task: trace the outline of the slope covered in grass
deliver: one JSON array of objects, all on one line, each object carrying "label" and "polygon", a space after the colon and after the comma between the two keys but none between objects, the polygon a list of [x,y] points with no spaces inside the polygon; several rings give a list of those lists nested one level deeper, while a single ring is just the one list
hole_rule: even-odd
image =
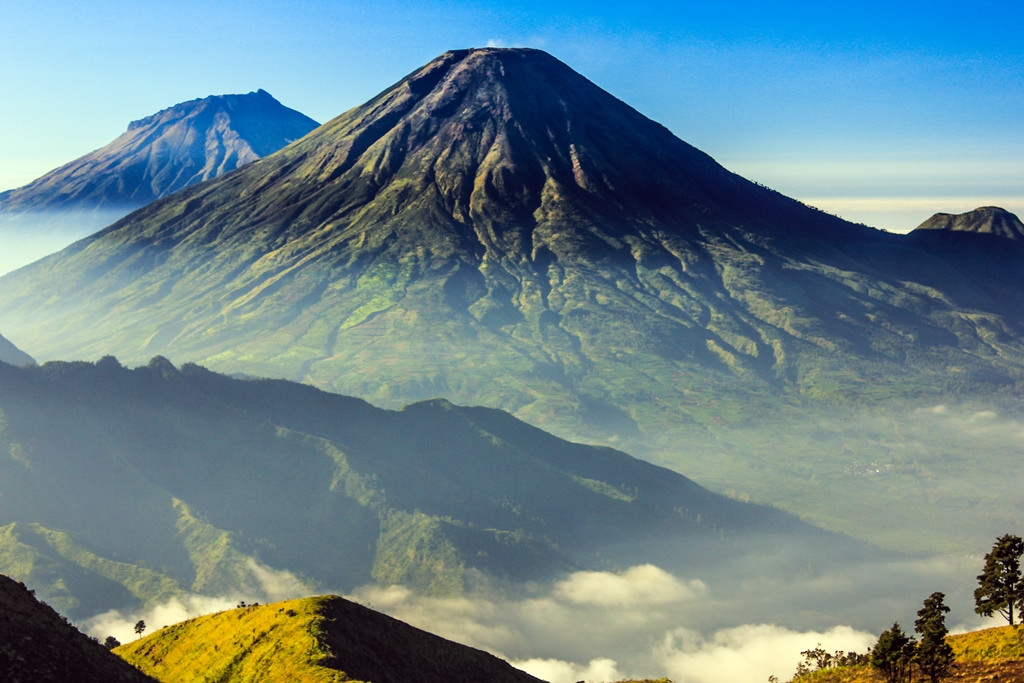
[{"label": "slope covered in grass", "polygon": [[[950,636],[947,640],[953,649],[956,659],[956,665],[950,676],[944,680],[966,683],[980,683],[984,681],[1024,681],[1024,629],[1006,626]],[[816,671],[794,679],[794,683],[876,683],[884,680],[870,665]]]},{"label": "slope covered in grass", "polygon": [[336,596],[292,600],[263,606],[249,606],[205,616],[164,628],[148,636],[117,648],[117,654],[161,681],[306,681],[312,683],[343,681],[372,681],[376,683],[425,683],[435,681],[486,681],[514,683],[535,683],[539,680],[488,654],[441,638]]}]

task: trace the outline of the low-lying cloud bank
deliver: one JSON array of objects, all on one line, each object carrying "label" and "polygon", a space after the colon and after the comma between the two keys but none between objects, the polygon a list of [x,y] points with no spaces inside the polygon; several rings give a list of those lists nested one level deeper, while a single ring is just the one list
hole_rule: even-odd
[{"label": "low-lying cloud bank", "polygon": [[[401,586],[367,585],[349,594],[349,598],[443,637],[497,654],[522,669],[553,683],[667,676],[677,683],[708,683],[724,681],[763,681],[773,674],[784,680],[794,672],[802,651],[820,644],[828,651],[866,651],[881,631],[897,619],[910,632],[922,600],[935,590],[944,591],[953,610],[947,621],[952,629],[969,630],[986,624],[973,614],[972,591],[981,558],[936,558],[859,564],[814,577],[759,577],[747,567],[717,574],[711,580],[681,578],[648,563],[616,572],[578,571],[549,584],[510,590],[478,575],[469,594],[457,597],[428,597]],[[124,643],[136,637],[132,629],[138,619],[145,619],[150,631],[201,614],[232,608],[239,600],[268,602],[318,593],[290,574],[259,565],[252,572],[261,579],[260,593],[222,597],[187,596],[134,614],[107,612],[86,622],[85,630],[101,639],[112,634]]]},{"label": "low-lying cloud bank", "polygon": [[982,623],[974,614],[968,597],[973,588],[974,561],[937,558],[853,566],[809,581],[766,577],[730,582],[683,579],[652,565],[640,565],[621,572],[577,572],[551,585],[512,598],[482,584],[469,596],[454,598],[424,597],[402,587],[364,586],[349,597],[436,634],[501,655],[516,666],[552,683],[619,680],[628,677],[668,677],[677,683],[718,683],[722,681],[761,681],[773,674],[786,680],[801,659],[800,652],[821,644],[825,649],[864,652],[895,619],[911,630],[922,600],[935,590],[945,591],[954,610],[948,624],[977,628]]}]

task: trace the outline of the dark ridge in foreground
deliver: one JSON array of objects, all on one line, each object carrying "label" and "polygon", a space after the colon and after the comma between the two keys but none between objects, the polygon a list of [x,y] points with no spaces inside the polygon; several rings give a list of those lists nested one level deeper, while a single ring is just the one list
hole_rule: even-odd
[{"label": "dark ridge in foreground", "polygon": [[119,658],[102,645],[79,631],[48,605],[38,600],[24,585],[0,574],[0,679],[6,683],[153,683],[157,680],[150,677]]}]

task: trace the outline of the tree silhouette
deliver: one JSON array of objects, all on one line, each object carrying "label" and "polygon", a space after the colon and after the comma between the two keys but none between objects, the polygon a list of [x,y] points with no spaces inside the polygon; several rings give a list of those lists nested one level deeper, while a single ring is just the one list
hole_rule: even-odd
[{"label": "tree silhouette", "polygon": [[945,641],[949,631],[945,624],[945,614],[949,612],[949,607],[944,604],[944,593],[935,592],[925,600],[922,609],[917,612],[918,618],[915,622],[915,631],[920,634],[921,639],[918,645],[916,658],[918,666],[931,683],[936,683],[948,675],[954,664],[954,655],[952,647]]},{"label": "tree silhouette", "polygon": [[892,627],[881,634],[877,643],[871,653],[870,664],[879,671],[887,683],[900,683],[909,682],[912,678],[915,643],[914,639],[906,635],[898,623],[894,623]]},{"label": "tree silhouette", "polygon": [[145,631],[146,627],[145,621],[140,619],[134,626],[134,630],[138,637],[141,637],[142,633]]},{"label": "tree silhouette", "polygon": [[996,611],[1007,619],[1010,625],[1014,625],[1014,610],[1024,604],[1024,579],[1021,574],[1020,560],[1024,550],[1024,540],[1014,535],[1007,534],[997,539],[992,549],[985,557],[983,573],[977,577],[980,586],[974,592],[977,613],[984,616],[992,616]]}]

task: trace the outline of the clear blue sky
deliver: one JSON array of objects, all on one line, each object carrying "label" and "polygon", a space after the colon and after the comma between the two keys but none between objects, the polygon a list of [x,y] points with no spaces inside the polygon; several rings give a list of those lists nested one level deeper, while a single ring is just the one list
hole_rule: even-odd
[{"label": "clear blue sky", "polygon": [[908,230],[936,211],[959,212],[994,203],[1024,216],[1024,5],[1015,1],[911,2],[864,0],[860,3],[685,1],[673,3],[434,0],[356,2],[244,0],[95,1],[3,0],[0,19],[0,190],[16,187],[115,138],[134,120],[186,99],[265,88],[281,102],[322,122],[369,98],[446,49],[489,45],[543,48],[736,172],[850,219],[896,231]]}]

